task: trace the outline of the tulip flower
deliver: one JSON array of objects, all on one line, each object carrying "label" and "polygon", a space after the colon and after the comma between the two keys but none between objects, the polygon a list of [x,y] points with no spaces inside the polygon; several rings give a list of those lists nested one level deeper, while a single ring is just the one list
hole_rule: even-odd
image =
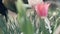
[{"label": "tulip flower", "polygon": [[44,3],[38,3],[35,7],[37,14],[42,17],[47,17],[48,15],[48,9],[50,4]]},{"label": "tulip flower", "polygon": [[45,22],[48,26],[49,32],[52,33],[51,27],[50,26],[50,22],[47,17],[48,15],[48,9],[50,4],[49,3],[45,3],[44,2],[40,3],[37,3],[35,7],[36,12],[38,15],[39,16],[44,19]]}]

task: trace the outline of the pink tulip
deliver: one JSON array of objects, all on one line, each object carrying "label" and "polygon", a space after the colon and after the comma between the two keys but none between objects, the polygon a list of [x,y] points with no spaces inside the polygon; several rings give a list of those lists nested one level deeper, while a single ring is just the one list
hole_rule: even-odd
[{"label": "pink tulip", "polygon": [[45,22],[48,26],[49,32],[52,33],[51,26],[50,27],[50,22],[47,17],[48,15],[48,9],[50,4],[48,3],[47,3],[41,2],[43,3],[38,3],[35,7],[35,9],[37,13],[40,17],[44,19]]},{"label": "pink tulip", "polygon": [[47,17],[48,15],[48,9],[50,4],[42,2],[43,3],[38,3],[35,7],[35,9],[38,15],[42,17]]}]

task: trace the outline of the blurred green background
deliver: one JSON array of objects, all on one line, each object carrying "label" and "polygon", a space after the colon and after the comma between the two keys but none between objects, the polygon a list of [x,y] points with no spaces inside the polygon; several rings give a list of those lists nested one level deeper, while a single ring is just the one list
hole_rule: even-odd
[{"label": "blurred green background", "polygon": [[[39,16],[35,13],[34,9],[32,9],[27,3],[28,7],[25,7],[23,1],[21,0],[4,0],[3,4],[4,2],[4,4],[8,9],[8,15],[9,19],[8,17],[8,22],[6,22],[4,16],[0,15],[0,34],[50,34],[47,28],[44,26],[48,26],[44,23],[44,20],[41,20]],[[48,16],[49,21],[50,19],[51,24],[50,24],[52,29],[52,33],[51,34],[60,34],[60,3],[59,5],[60,1],[60,0],[47,0],[46,3],[47,1],[51,2],[51,5],[49,9]],[[25,5],[26,5],[26,4],[25,3]]]}]

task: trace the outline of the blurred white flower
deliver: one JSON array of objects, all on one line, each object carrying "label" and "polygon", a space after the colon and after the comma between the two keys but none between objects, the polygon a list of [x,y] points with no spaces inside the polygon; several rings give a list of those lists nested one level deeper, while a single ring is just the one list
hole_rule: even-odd
[{"label": "blurred white flower", "polygon": [[28,2],[30,6],[34,6],[38,3],[40,3],[44,0],[28,0]]}]

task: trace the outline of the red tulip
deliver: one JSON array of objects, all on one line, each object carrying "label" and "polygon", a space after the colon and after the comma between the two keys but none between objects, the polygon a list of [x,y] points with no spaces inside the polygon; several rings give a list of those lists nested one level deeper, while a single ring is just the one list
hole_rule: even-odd
[{"label": "red tulip", "polygon": [[46,3],[42,2],[44,3],[38,3],[35,7],[37,14],[42,17],[47,17],[48,13],[48,9],[50,4]]}]

